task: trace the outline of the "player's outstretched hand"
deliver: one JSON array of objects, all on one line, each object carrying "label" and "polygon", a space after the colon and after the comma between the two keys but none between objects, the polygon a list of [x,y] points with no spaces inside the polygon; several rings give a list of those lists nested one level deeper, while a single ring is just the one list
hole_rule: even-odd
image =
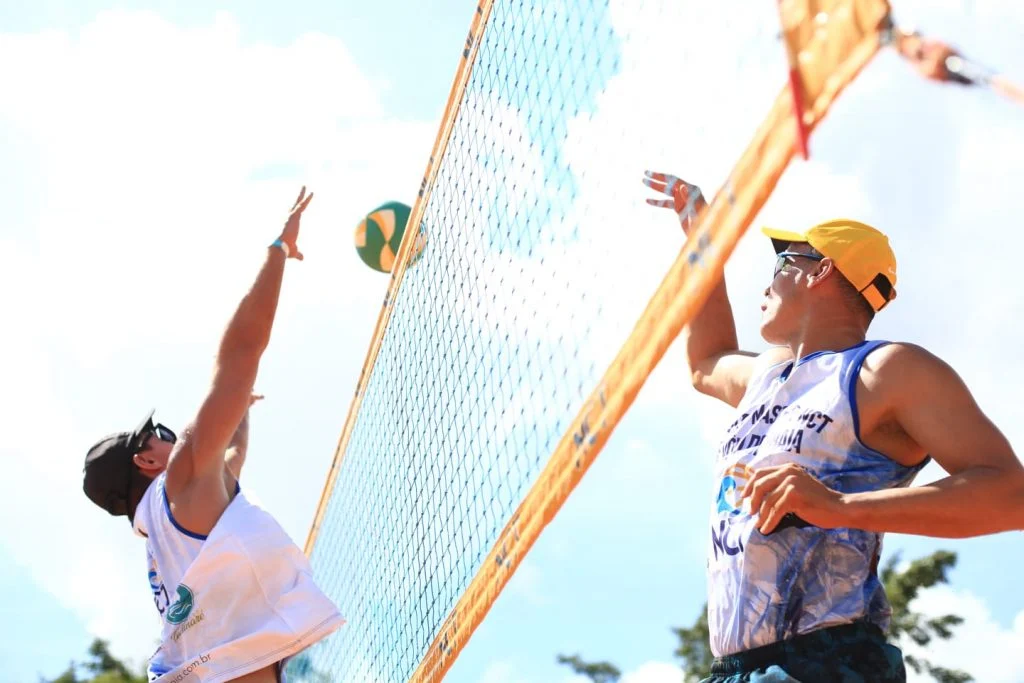
[{"label": "player's outstretched hand", "polygon": [[644,184],[658,192],[668,196],[666,199],[659,199],[649,198],[645,200],[649,205],[674,209],[684,233],[688,233],[698,213],[706,207],[706,202],[699,187],[677,177],[673,175],[659,172],[645,171]]},{"label": "player's outstretched hand", "polygon": [[291,210],[283,230],[279,239],[289,247],[288,256],[299,260],[303,260],[304,256],[298,248],[297,241],[300,225],[301,216],[313,197],[313,193],[306,194],[306,187],[303,186]]}]

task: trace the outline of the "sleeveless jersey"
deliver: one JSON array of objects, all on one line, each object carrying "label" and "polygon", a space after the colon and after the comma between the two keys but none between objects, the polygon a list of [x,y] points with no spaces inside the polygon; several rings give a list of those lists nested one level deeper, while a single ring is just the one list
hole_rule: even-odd
[{"label": "sleeveless jersey", "polygon": [[886,630],[892,612],[876,571],[883,535],[854,529],[787,528],[765,536],[756,529],[758,518],[740,507],[739,496],[752,470],[793,462],[831,488],[846,494],[907,486],[928,461],[907,468],[860,441],[855,391],[858,373],[866,355],[886,342],[864,342],[840,352],[818,352],[800,359],[795,366],[790,362],[779,364],[752,378],[738,408],[738,416],[721,443],[715,459],[716,478],[707,571],[710,642],[713,655],[722,656],[772,643],[818,629],[866,618]]},{"label": "sleeveless jersey", "polygon": [[208,536],[197,535],[181,527],[173,518],[165,489],[165,473],[151,483],[137,507],[133,529],[146,538],[149,583],[162,625],[161,644],[148,663],[149,680],[173,683],[204,683],[231,680],[286,659],[336,631],[345,622],[334,604],[315,584],[307,559],[273,517],[238,491]]}]

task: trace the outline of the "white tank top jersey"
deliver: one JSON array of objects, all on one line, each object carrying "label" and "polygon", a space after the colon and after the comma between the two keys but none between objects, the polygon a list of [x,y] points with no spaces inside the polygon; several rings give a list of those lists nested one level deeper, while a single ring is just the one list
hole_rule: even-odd
[{"label": "white tank top jersey", "polygon": [[929,460],[909,468],[864,445],[860,440],[855,391],[858,373],[866,355],[886,342],[867,341],[840,352],[818,352],[800,359],[794,368],[791,362],[778,364],[752,379],[715,457],[716,475],[707,571],[709,596],[708,611],[711,651],[719,657],[762,646],[817,629],[865,619],[886,630],[892,612],[877,574],[883,534],[851,529],[787,528],[765,536],[756,529],[757,518],[739,507],[738,497],[753,469],[789,463],[798,464],[833,490],[850,493],[908,486]]},{"label": "white tank top jersey", "polygon": [[149,582],[162,625],[161,644],[148,664],[149,680],[170,683],[206,683],[229,681],[291,657],[334,632],[346,622],[335,605],[315,584],[308,560],[273,517],[238,491],[208,536],[197,535],[179,526],[172,516],[165,489],[165,474],[159,475],[147,489],[137,509],[134,524],[135,532],[146,538]]}]

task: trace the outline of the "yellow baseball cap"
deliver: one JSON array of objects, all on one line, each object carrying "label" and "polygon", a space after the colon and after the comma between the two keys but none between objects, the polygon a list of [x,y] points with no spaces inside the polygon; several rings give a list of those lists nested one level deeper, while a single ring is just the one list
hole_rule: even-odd
[{"label": "yellow baseball cap", "polygon": [[803,232],[799,232],[763,227],[762,232],[772,239],[776,253],[783,252],[790,242],[807,243],[821,254],[831,259],[842,274],[865,298],[877,313],[896,297],[896,259],[886,235],[870,225],[850,219],[834,219],[812,226]]}]

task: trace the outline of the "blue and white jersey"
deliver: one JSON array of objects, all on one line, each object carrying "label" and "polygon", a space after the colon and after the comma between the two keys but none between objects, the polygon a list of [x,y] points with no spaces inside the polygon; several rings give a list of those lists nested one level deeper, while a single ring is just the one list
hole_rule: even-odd
[{"label": "blue and white jersey", "polygon": [[752,379],[738,408],[738,417],[728,429],[716,455],[716,478],[707,573],[709,598],[708,617],[712,653],[722,656],[762,646],[807,632],[864,618],[886,629],[892,612],[876,572],[883,535],[854,529],[787,528],[765,537],[755,528],[759,519],[740,507],[739,494],[754,469],[789,463],[798,464],[829,487],[845,494],[908,486],[927,461],[907,468],[860,441],[855,393],[857,377],[865,356],[886,342],[863,342],[842,352],[821,352],[774,366]]}]

